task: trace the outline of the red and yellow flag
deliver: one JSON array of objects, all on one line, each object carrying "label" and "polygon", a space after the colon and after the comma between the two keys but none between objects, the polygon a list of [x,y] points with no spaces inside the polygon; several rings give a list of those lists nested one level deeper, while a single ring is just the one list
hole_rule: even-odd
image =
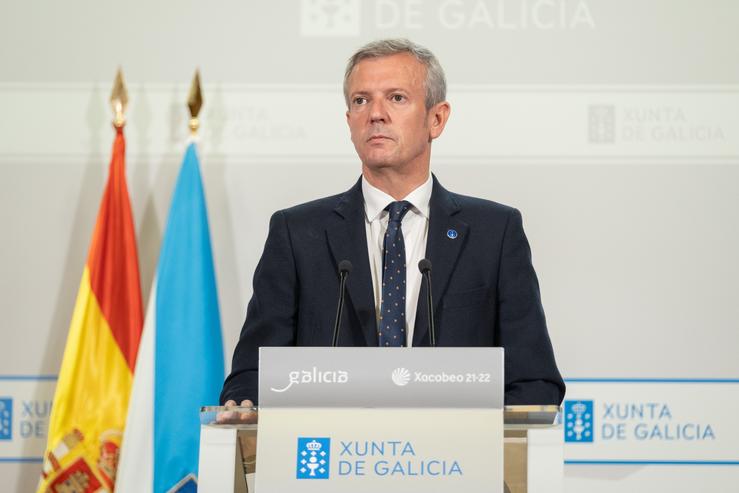
[{"label": "red and yellow flag", "polygon": [[108,178],[77,297],[54,398],[42,476],[38,489],[38,493],[95,492],[113,490],[122,434],[125,424],[135,362],[143,324],[143,318],[136,241],[125,175],[125,141],[122,128],[117,128]]}]

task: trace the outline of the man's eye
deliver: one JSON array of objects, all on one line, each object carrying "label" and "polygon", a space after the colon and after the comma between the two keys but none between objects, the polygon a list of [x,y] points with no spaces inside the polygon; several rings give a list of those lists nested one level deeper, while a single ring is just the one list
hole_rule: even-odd
[{"label": "man's eye", "polygon": [[391,98],[394,102],[400,102],[404,100],[406,98],[402,95],[398,94],[394,94]]},{"label": "man's eye", "polygon": [[362,105],[366,103],[366,98],[362,97],[356,97],[355,99],[354,97],[353,103],[356,105]]}]

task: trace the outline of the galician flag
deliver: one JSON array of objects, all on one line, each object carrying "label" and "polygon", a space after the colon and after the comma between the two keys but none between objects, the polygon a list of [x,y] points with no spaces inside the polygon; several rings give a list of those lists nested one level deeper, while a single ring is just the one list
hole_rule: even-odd
[{"label": "galician flag", "polygon": [[136,241],[125,175],[125,142],[122,128],[117,128],[107,184],[103,196],[76,301],[58,380],[49,425],[47,450],[44,455],[42,476],[37,492],[90,492],[113,491],[119,455],[143,321]]},{"label": "galician flag", "polygon": [[224,376],[224,360],[218,301],[206,205],[195,142],[188,146],[175,187],[156,273],[147,310],[123,445],[116,493],[137,493],[181,491],[195,491],[198,468],[199,433],[199,406],[217,404]]}]

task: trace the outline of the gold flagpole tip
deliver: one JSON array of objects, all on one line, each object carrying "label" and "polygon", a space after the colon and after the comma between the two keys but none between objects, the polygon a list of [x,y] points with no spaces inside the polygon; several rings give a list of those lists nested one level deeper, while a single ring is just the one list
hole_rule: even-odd
[{"label": "gold flagpole tip", "polygon": [[117,71],[110,99],[111,106],[114,113],[113,125],[117,128],[122,128],[125,124],[125,113],[128,103],[128,93],[121,68],[119,67]]},{"label": "gold flagpole tip", "polygon": [[199,127],[199,121],[198,116],[203,103],[202,93],[200,79],[200,74],[198,69],[196,69],[191,86],[187,102],[191,117],[189,123],[192,136],[196,134]]}]

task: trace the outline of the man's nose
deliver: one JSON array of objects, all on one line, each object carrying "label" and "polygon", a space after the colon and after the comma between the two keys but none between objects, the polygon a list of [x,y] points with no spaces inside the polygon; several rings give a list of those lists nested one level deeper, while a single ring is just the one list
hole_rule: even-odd
[{"label": "man's nose", "polygon": [[376,99],[370,102],[370,110],[369,114],[371,123],[378,123],[376,122],[386,123],[390,120],[386,109],[384,99]]}]

